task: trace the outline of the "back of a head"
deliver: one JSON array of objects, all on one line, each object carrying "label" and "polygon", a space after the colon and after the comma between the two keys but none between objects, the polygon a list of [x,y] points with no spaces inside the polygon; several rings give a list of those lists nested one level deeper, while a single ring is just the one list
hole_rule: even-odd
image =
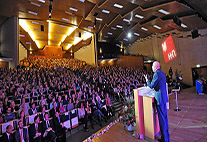
[{"label": "back of a head", "polygon": [[160,69],[160,63],[158,61],[156,61],[154,62],[153,63],[152,69],[154,73],[156,71],[159,69]]}]

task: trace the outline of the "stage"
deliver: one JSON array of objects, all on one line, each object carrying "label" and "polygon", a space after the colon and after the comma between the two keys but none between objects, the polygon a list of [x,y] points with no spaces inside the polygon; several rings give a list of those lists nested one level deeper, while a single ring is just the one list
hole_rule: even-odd
[{"label": "stage", "polygon": [[[175,96],[173,93],[170,97],[170,108],[168,111],[169,128],[170,136],[170,141],[173,142],[206,142],[207,140],[207,95],[200,95],[196,94],[196,90],[194,86],[193,88],[186,89],[181,91],[178,95],[178,100],[179,108],[182,110],[178,112],[174,111],[174,108],[176,108],[175,101]],[[123,130],[123,124],[121,123],[117,123],[117,124],[111,127],[108,132],[104,133],[104,134],[92,139],[92,142],[108,142],[106,141],[113,142],[146,142],[146,140],[139,140],[132,136],[132,133],[128,132],[125,130]],[[100,131],[104,129],[104,128],[100,130]]]}]

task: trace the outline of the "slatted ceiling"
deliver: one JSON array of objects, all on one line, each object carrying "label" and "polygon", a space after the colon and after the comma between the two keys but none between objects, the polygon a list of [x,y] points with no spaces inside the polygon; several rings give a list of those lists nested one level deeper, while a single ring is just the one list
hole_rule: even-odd
[{"label": "slatted ceiling", "polygon": [[[136,22],[140,22],[144,19],[146,19],[146,18],[151,16],[153,11],[151,10],[147,11],[143,11],[140,7],[136,8],[135,10],[130,13],[127,14],[127,16],[126,14],[124,18],[126,19],[130,19],[130,21]],[[142,19],[140,18],[135,17],[135,15],[139,15],[144,17]]]},{"label": "slatted ceiling", "polygon": [[107,0],[86,0],[88,1],[95,4],[99,5],[99,6],[105,2]]},{"label": "slatted ceiling", "polygon": [[[83,3],[78,0],[55,0],[52,2],[53,8],[52,13],[52,17],[50,20],[54,23],[64,25],[69,27],[73,24],[78,26],[78,28],[93,32],[99,33],[99,39],[106,39],[107,41],[111,41],[114,39],[123,40],[122,36],[126,36],[128,31],[132,32],[132,37],[129,43],[133,42],[134,38],[142,38],[147,36],[153,33],[160,33],[168,31],[175,28],[176,29],[182,31],[204,28],[207,27],[206,23],[197,16],[199,15],[194,15],[195,11],[190,7],[175,0],[85,0]],[[36,0],[20,0],[16,1],[10,0],[2,0],[4,5],[0,10],[1,15],[11,17],[9,16],[16,15],[20,17],[18,18],[36,19],[36,21],[44,21],[45,23],[37,25],[29,23],[28,24],[35,35],[40,33],[33,29],[40,29],[40,25],[44,25],[43,37],[35,36],[35,40],[41,41],[45,41],[46,45],[48,42],[48,27],[49,23],[45,21],[49,19],[49,6],[50,2],[46,0],[44,4]],[[185,0],[189,3],[194,5],[192,6],[202,15],[206,15],[203,17],[207,17],[207,12],[205,9],[207,2],[205,1],[199,2],[199,3],[192,0]],[[65,35],[67,30],[61,29],[57,25],[49,32],[55,35],[57,34],[61,38]],[[178,26],[174,23],[172,19],[174,15],[178,15],[179,19],[188,27],[184,28]],[[66,43],[72,43],[77,35],[75,34],[65,38],[67,39],[61,43],[61,46]],[[96,28],[91,30],[88,26],[94,27],[94,16],[93,16],[95,12],[98,13],[97,18],[101,18],[103,21],[96,21]],[[163,9],[169,12],[171,14],[167,15],[163,14],[158,11],[159,9]],[[120,8],[113,7],[115,3],[119,4],[124,7],[119,9]],[[28,13],[29,10],[33,11],[38,13],[38,15],[33,15]],[[162,30],[158,30],[153,27],[154,24],[160,26]],[[71,7],[78,9],[77,13],[69,9]],[[143,19],[137,18],[134,16],[137,14],[143,16]],[[32,5],[31,2],[42,5],[40,7]],[[111,12],[109,14],[103,13],[102,10],[107,10]],[[116,27],[117,24],[123,26],[122,30]],[[144,27],[148,29],[148,31],[141,30],[141,27]],[[140,34],[140,37],[135,36],[133,32]],[[57,38],[53,37],[51,41],[57,41]],[[107,35],[108,31],[114,34],[112,35]],[[63,18],[69,19],[69,21],[61,20]],[[130,22],[122,21],[124,19],[130,20]],[[116,30],[115,31],[110,28],[115,26]],[[78,49],[74,46],[70,48]],[[108,38],[103,37],[106,35]],[[57,45],[61,40],[56,43]],[[61,31],[58,34],[57,31]],[[2,1],[0,3],[2,6]],[[154,18],[151,16],[156,16]],[[42,44],[38,46],[42,46],[43,42]],[[66,13],[66,11],[70,13]]]},{"label": "slatted ceiling", "polygon": [[81,29],[84,29],[90,32],[94,32],[95,31],[94,28],[93,29],[89,28],[88,27],[88,26],[92,27],[94,27],[94,22],[86,20],[83,19],[78,27]]},{"label": "slatted ceiling", "polygon": [[[62,10],[64,10],[72,13],[78,16],[80,16],[85,17],[87,13],[88,14],[94,6],[94,4],[87,1],[86,1],[83,3],[77,0],[72,0],[70,1],[66,0],[62,0],[60,1],[54,1],[54,5],[56,5],[57,9]],[[70,9],[70,7],[73,8],[77,9],[77,11],[74,11]]]},{"label": "slatted ceiling", "polygon": [[[66,35],[70,27],[68,26],[63,27],[64,25],[61,25],[61,24],[56,24],[56,23],[53,23],[51,22],[51,29],[50,29],[50,33],[57,33],[58,34],[58,31],[60,35],[62,33],[63,35]],[[60,33],[60,32],[62,32]]]},{"label": "slatted ceiling", "polygon": [[[36,18],[43,19],[48,18],[49,11],[48,10],[48,5],[43,4],[42,3],[40,7],[33,5],[32,5],[30,1],[27,1],[23,0],[25,1],[20,0],[17,5],[17,9],[18,8],[20,12],[24,12],[27,13],[24,18]],[[38,13],[38,15],[29,14],[28,11],[30,11]]]},{"label": "slatted ceiling", "polygon": [[161,17],[165,16],[165,15],[159,12],[158,11],[158,10],[163,9],[170,13],[171,15],[180,14],[178,13],[194,12],[194,10],[187,6],[183,4],[176,1],[168,3],[158,6],[154,7],[153,10],[154,11],[157,13],[154,15]]},{"label": "slatted ceiling", "polygon": [[146,31],[141,30],[141,25],[138,24],[136,25],[131,29],[129,30],[132,31],[132,35],[134,36],[134,33],[138,33],[139,35],[139,37],[147,37],[145,36],[150,35],[145,32]]},{"label": "slatted ceiling", "polygon": [[[28,49],[37,50],[38,48],[34,41],[32,40],[31,39],[26,31],[23,30],[25,29],[20,28],[20,35],[25,35],[25,37],[23,37],[19,36],[20,40],[24,46]],[[26,42],[31,42],[31,44],[26,44]]]},{"label": "slatted ceiling", "polygon": [[[166,31],[172,30],[172,27],[169,26],[170,22],[171,21],[164,21],[159,18],[156,19],[151,21],[143,25],[141,25],[149,28],[147,29],[153,33],[162,33]],[[161,28],[162,29],[158,29],[152,26],[155,25]]]},{"label": "slatted ceiling", "polygon": [[96,17],[101,18],[102,18],[102,21],[98,21],[97,19],[97,23],[103,23],[108,24],[119,14],[112,12],[108,13],[110,14],[104,13],[103,13],[101,8],[99,8],[96,6],[95,6],[85,19],[85,20],[94,21],[95,18],[93,15],[96,13],[98,13],[98,15]]},{"label": "slatted ceiling", "polygon": [[[100,8],[103,9],[105,9],[115,13],[121,14],[122,16],[130,12],[137,7],[137,5],[130,3],[125,0],[109,0],[102,5],[101,6]],[[123,8],[119,8],[115,7],[114,6],[115,3],[123,6]]]},{"label": "slatted ceiling", "polygon": [[[73,14],[71,15],[69,11],[62,10],[56,9],[55,8],[52,12],[52,19],[58,20],[64,22],[72,24],[77,25],[79,24],[82,18],[81,16],[76,16]],[[61,18],[65,18],[69,20],[70,21],[66,21]]]},{"label": "slatted ceiling", "polygon": [[[132,3],[143,7],[143,8],[152,6],[160,4],[166,2],[167,0],[128,0],[127,1]],[[172,1],[174,0],[169,0],[167,1]]]},{"label": "slatted ceiling", "polygon": [[[203,29],[207,27],[207,23],[200,18],[196,15],[191,15],[193,16],[188,16],[180,18],[178,19],[182,20],[180,21],[186,25],[188,30],[193,29],[193,30],[198,29]],[[181,31],[184,29],[180,29]]]}]

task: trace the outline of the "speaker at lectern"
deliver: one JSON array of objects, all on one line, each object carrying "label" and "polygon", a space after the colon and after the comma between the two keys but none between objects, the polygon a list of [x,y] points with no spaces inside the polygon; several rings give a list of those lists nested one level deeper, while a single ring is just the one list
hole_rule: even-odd
[{"label": "speaker at lectern", "polygon": [[159,134],[159,122],[154,103],[154,91],[148,87],[142,87],[134,90],[135,112],[136,124],[136,129],[138,134],[140,135],[140,139],[145,139],[149,141],[154,141],[155,139]]}]

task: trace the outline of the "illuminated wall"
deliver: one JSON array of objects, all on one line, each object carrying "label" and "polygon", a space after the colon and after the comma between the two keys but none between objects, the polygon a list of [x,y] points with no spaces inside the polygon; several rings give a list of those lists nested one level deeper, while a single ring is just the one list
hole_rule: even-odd
[{"label": "illuminated wall", "polygon": [[92,40],[90,44],[84,47],[83,47],[76,52],[74,54],[74,58],[77,59],[84,61],[88,64],[93,65],[95,65],[95,58],[94,43],[94,39],[92,36]]},{"label": "illuminated wall", "polygon": [[19,62],[25,58],[27,58],[27,51],[21,43],[19,43]]},{"label": "illuminated wall", "polygon": [[14,16],[15,17],[11,17],[7,20],[1,25],[1,51],[0,51],[3,56],[8,57],[14,59],[10,62],[9,63],[9,67],[13,68],[17,66],[19,61],[19,53],[18,55],[19,50],[18,47],[19,49],[18,30],[18,17]]},{"label": "illuminated wall", "polygon": [[[167,37],[163,38],[157,38],[156,36],[151,39],[140,42],[140,41],[133,44],[131,47],[127,48],[127,49],[126,53],[135,54],[142,54],[148,56],[157,60],[160,61],[162,70],[166,73],[168,73],[170,67],[172,67],[173,71],[173,78],[175,78],[175,71],[181,72],[183,76],[183,82],[189,85],[193,85],[192,78],[192,73],[191,68],[196,67],[197,64],[200,64],[200,66],[206,66],[207,64],[207,55],[206,57],[207,50],[207,46],[206,48],[207,42],[207,38],[206,36],[195,38],[197,39],[193,39],[190,37],[185,37],[190,34],[192,33],[188,32],[184,32],[179,35],[180,36],[184,35],[183,36],[186,38],[180,38],[173,36],[173,38],[175,46],[177,53],[177,57],[169,62],[165,63],[162,51],[161,44]],[[207,35],[207,29],[203,30],[199,30],[199,34],[203,35]]]}]

